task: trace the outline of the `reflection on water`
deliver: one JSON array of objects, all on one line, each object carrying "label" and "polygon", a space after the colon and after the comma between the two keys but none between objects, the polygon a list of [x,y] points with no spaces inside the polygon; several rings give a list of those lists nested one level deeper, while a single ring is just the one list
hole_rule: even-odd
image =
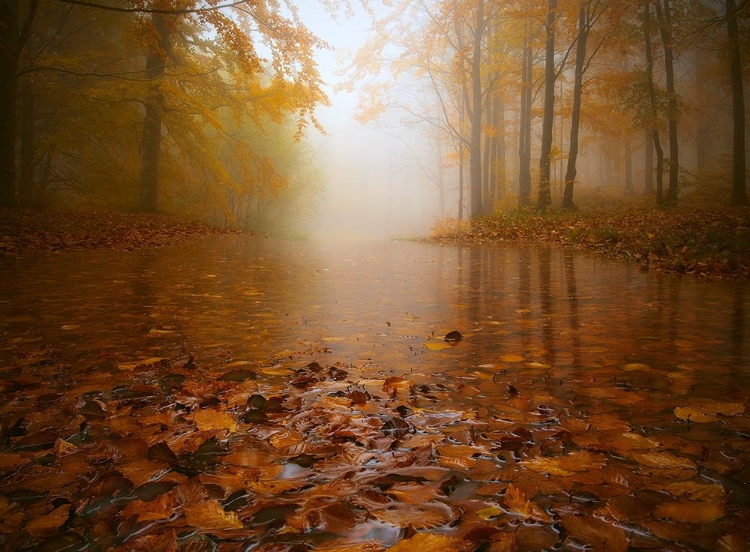
[{"label": "reflection on water", "polygon": [[[505,360],[520,357],[526,362],[547,366],[546,379],[569,378],[577,370],[636,362],[646,363],[654,370],[640,374],[655,388],[669,389],[671,382],[663,376],[679,367],[699,368],[693,392],[741,399],[748,388],[748,285],[743,282],[703,282],[641,273],[635,268],[565,251],[542,248],[460,248],[396,242],[342,244],[290,243],[264,239],[239,240],[222,238],[199,247],[130,253],[73,253],[2,259],[3,286],[0,295],[0,326],[4,340],[26,340],[31,348],[41,344],[63,350],[73,345],[80,362],[95,362],[103,356],[128,360],[146,356],[168,356],[186,350],[205,366],[220,366],[230,358],[259,364],[298,362],[308,357],[400,374],[417,371],[475,370],[492,364],[492,370],[516,370],[512,377],[529,378],[529,367]],[[423,345],[457,329],[466,337],[459,347],[436,351]]]},{"label": "reflection on water", "polygon": [[[511,481],[550,496],[576,488],[608,501],[605,515],[617,517],[620,495],[643,501],[654,497],[634,489],[660,489],[675,477],[694,478],[696,472],[685,473],[684,456],[699,461],[737,495],[733,520],[690,542],[713,546],[722,534],[742,531],[750,472],[746,461],[750,424],[735,412],[750,390],[748,291],[747,282],[705,282],[641,273],[635,268],[563,250],[525,247],[461,248],[403,242],[319,244],[258,239],[216,238],[195,246],[154,251],[42,254],[0,259],[0,382],[42,374],[50,389],[64,390],[73,381],[151,358],[166,358],[177,365],[193,361],[207,375],[233,365],[298,369],[313,361],[340,366],[364,379],[401,376],[441,386],[430,392],[451,392],[448,402],[436,406],[474,414],[487,432],[482,438],[495,444],[491,463],[509,466],[496,480]],[[568,455],[572,441],[578,449],[609,455],[606,485],[619,485],[619,496],[581,475],[584,463],[551,466],[546,455]],[[724,405],[712,424],[691,423],[675,415],[675,409],[707,404],[700,399]],[[542,442],[544,435],[506,434],[518,426],[554,431],[555,450],[503,448]],[[649,444],[652,436],[674,454],[633,452],[634,445],[615,440],[624,433]],[[662,518],[688,523],[686,510],[658,501]],[[9,393],[0,399],[0,407],[12,413],[23,411],[22,397]],[[673,529],[645,516],[639,521],[661,539]],[[445,347],[441,338],[454,329],[465,337],[457,346]],[[544,463],[554,476],[543,490],[537,468]],[[429,396],[409,399],[412,408],[436,407]],[[479,440],[473,429],[450,437],[457,442]],[[579,480],[559,482],[574,472]],[[597,463],[587,455],[586,470]]]}]

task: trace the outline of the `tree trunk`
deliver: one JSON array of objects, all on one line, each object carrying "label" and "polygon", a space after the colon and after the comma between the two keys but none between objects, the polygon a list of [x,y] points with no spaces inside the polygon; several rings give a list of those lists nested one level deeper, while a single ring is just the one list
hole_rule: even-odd
[{"label": "tree trunk", "polygon": [[17,40],[18,34],[18,0],[0,0],[0,207],[12,207],[16,206],[15,190],[16,168],[16,104],[17,74],[20,50]]},{"label": "tree trunk", "polygon": [[471,127],[470,152],[470,170],[471,204],[470,217],[475,217],[483,213],[482,196],[482,168],[481,164],[482,156],[481,146],[482,124],[482,92],[481,69],[481,50],[484,21],[484,0],[478,0],[476,20],[473,41],[473,54],[471,68],[471,104],[470,123]]},{"label": "tree trunk", "polygon": [[34,119],[35,115],[34,96],[30,81],[28,77],[23,81],[21,100],[21,137],[20,160],[20,186],[18,192],[19,203],[23,206],[30,206],[34,201],[34,143],[35,139],[34,128]]},{"label": "tree trunk", "polygon": [[654,171],[653,163],[654,153],[654,146],[653,137],[651,132],[647,132],[645,137],[644,154],[645,173],[644,176],[644,189],[643,196],[650,196],[654,194],[654,183],[653,179]]},{"label": "tree trunk", "polygon": [[565,186],[562,207],[571,210],[577,209],[573,199],[574,186],[577,173],[576,165],[579,148],[579,137],[580,117],[582,98],[583,77],[588,35],[589,30],[585,5],[583,3],[579,6],[578,39],[576,50],[576,59],[574,75],[573,101],[571,119],[569,151],[565,177]]},{"label": "tree trunk", "polygon": [[0,0],[0,207],[16,207],[16,106],[18,71],[20,56],[27,39],[38,8],[39,0],[31,0],[28,4],[28,8],[23,24],[19,26],[19,0]]},{"label": "tree trunk", "polygon": [[546,28],[545,71],[544,107],[541,145],[539,187],[537,205],[537,210],[546,210],[551,204],[550,176],[552,143],[553,139],[554,105],[555,63],[555,23],[557,4],[557,0],[548,0],[548,8]]},{"label": "tree trunk", "polygon": [[652,141],[657,155],[656,170],[656,201],[657,205],[662,205],[663,201],[663,173],[664,153],[661,145],[658,127],[658,114],[656,92],[653,76],[653,56],[651,38],[650,0],[644,0],[644,25],[645,47],[647,75],[649,94],[651,117],[651,125]]},{"label": "tree trunk", "polygon": [[661,0],[656,0],[656,11],[663,43],[668,99],[668,126],[670,155],[669,160],[669,176],[668,187],[665,199],[666,205],[673,205],[677,204],[679,171],[679,152],[677,128],[677,98],[675,88],[674,63],[674,55],[672,43],[671,14],[669,0],[663,0],[664,4],[662,9]]},{"label": "tree trunk", "polygon": [[745,117],[744,94],[740,46],[738,33],[737,12],[734,0],[726,0],[727,23],[730,52],[733,113],[733,164],[732,187],[732,205],[739,206],[745,206],[749,204],[746,187]]},{"label": "tree trunk", "polygon": [[530,169],[531,157],[531,115],[533,76],[532,77],[533,54],[530,42],[530,31],[528,22],[526,22],[522,63],[522,85],[520,101],[519,140],[519,206],[530,206],[531,198],[531,173]]},{"label": "tree trunk", "polygon": [[162,125],[161,112],[162,112],[163,96],[157,81],[165,72],[165,63],[169,49],[170,42],[169,33],[164,17],[155,13],[152,17],[152,23],[157,39],[157,43],[150,46],[146,63],[146,74],[152,82],[150,89],[150,96],[146,99],[146,103],[142,134],[141,153],[141,189],[139,210],[145,212],[154,212],[158,210],[158,196]]},{"label": "tree trunk", "polygon": [[[482,164],[483,196],[483,214],[488,215],[492,214],[494,203],[495,183],[492,178],[491,170],[491,163],[493,144],[493,137],[489,134],[485,133],[483,150],[484,149]],[[494,109],[492,101],[490,97],[486,103],[487,116],[487,120],[491,122],[494,116]]]},{"label": "tree trunk", "polygon": [[635,190],[633,180],[633,167],[632,150],[631,139],[628,137],[625,142],[625,189],[624,191],[626,196],[631,196],[635,195]]}]

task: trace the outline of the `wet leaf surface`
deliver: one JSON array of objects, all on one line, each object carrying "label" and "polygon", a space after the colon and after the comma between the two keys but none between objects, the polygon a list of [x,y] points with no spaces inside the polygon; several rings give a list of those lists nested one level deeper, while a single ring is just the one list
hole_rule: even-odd
[{"label": "wet leaf surface", "polygon": [[[660,279],[583,258],[542,250],[463,250],[395,243],[364,252],[343,247],[314,251],[314,245],[227,241],[206,248],[150,254],[18,258],[3,268],[9,286],[1,298],[0,382],[0,548],[11,550],[230,550],[240,546],[263,550],[655,550],[744,550],[750,533],[750,423],[745,409],[750,379],[746,288],[742,285]],[[409,258],[410,276],[394,287],[393,269]],[[462,340],[446,340],[459,327]],[[465,280],[468,265],[478,270]]]}]

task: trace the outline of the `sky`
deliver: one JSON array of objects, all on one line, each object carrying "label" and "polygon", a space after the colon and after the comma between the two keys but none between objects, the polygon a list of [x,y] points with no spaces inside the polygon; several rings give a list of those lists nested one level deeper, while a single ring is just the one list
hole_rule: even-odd
[{"label": "sky", "polygon": [[316,115],[326,131],[326,136],[311,130],[309,138],[320,155],[325,176],[325,190],[319,209],[314,233],[323,238],[407,238],[428,234],[435,213],[424,196],[424,183],[414,178],[413,171],[404,170],[405,147],[399,137],[382,130],[375,124],[364,125],[355,120],[358,101],[356,90],[350,94],[337,87],[345,78],[340,74],[353,54],[363,45],[369,33],[370,17],[359,8],[354,17],[339,16],[335,21],[318,2],[299,3],[301,21],[312,31],[331,45],[333,50],[319,52],[317,59],[322,77],[329,84],[326,90],[331,100],[331,106],[318,108]]}]

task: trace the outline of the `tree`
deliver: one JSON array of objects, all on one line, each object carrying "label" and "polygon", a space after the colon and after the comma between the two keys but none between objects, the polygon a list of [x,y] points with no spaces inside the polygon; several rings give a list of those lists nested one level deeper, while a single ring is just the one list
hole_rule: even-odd
[{"label": "tree", "polygon": [[536,206],[538,210],[546,210],[551,204],[551,191],[550,187],[552,142],[553,138],[554,104],[556,74],[555,67],[555,22],[557,14],[557,0],[548,0],[546,29],[545,58],[544,105],[540,160],[540,169],[538,198]]},{"label": "tree", "polygon": [[656,154],[656,198],[657,204],[661,205],[663,201],[663,173],[664,153],[661,143],[658,125],[658,116],[657,97],[653,71],[653,57],[651,35],[650,0],[644,0],[643,17],[643,29],[645,41],[646,71],[646,76],[650,109],[650,125],[653,144]]},{"label": "tree", "polygon": [[745,112],[743,78],[741,55],[737,18],[737,9],[734,0],[726,0],[726,13],[730,55],[731,89],[733,113],[733,136],[732,189],[731,204],[737,206],[745,206],[749,204],[746,188],[746,162],[745,139]]},{"label": "tree", "polygon": [[675,88],[674,55],[674,50],[672,42],[673,36],[670,4],[668,0],[656,0],[656,11],[664,52],[664,62],[666,74],[666,80],[668,99],[668,110],[669,158],[669,173],[668,188],[663,202],[667,205],[674,205],[677,201],[679,172],[679,143],[677,123],[678,114],[677,103],[677,96]]},{"label": "tree", "polygon": [[26,6],[26,12],[22,13],[22,4],[17,0],[0,0],[0,207],[12,207],[16,205],[15,183],[16,179],[16,104],[18,81],[18,70],[21,53],[29,36],[39,3],[39,0],[30,0]]}]

